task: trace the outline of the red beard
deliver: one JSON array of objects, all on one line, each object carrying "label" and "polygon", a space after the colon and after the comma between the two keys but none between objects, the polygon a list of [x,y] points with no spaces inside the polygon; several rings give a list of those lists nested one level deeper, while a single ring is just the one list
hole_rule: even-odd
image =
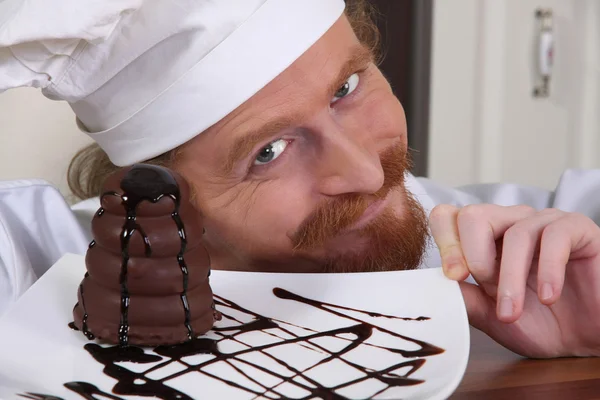
[{"label": "red beard", "polygon": [[355,194],[341,195],[320,205],[302,224],[292,239],[294,249],[302,252],[324,247],[327,241],[338,236],[355,223],[363,214],[369,205],[375,200],[385,199],[392,190],[399,191],[404,200],[404,214],[400,216],[394,214],[392,210],[387,209],[373,221],[359,232],[361,236],[369,239],[368,249],[359,253],[350,251],[340,255],[327,256],[324,272],[363,272],[414,269],[419,266],[427,244],[428,233],[426,216],[422,207],[406,189],[404,183],[404,178],[411,165],[408,155],[399,144],[381,154],[381,163],[384,174],[384,182],[382,188],[373,195]]}]

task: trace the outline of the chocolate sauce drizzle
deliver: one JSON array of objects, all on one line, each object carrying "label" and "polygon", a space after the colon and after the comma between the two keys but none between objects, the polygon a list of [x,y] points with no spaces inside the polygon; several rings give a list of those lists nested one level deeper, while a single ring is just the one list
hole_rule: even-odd
[{"label": "chocolate sauce drizzle", "polygon": [[179,214],[179,208],[180,204],[179,195],[174,199],[176,207],[172,214],[172,217],[176,224],[178,229],[178,233],[181,241],[181,247],[177,257],[178,263],[182,272],[183,280],[183,290],[181,294],[181,298],[185,314],[185,319],[184,324],[188,332],[188,339],[190,340],[194,337],[194,333],[190,324],[190,313],[189,304],[187,299],[188,279],[189,278],[188,269],[183,256],[186,250],[187,242],[184,226]]},{"label": "chocolate sauce drizzle", "polygon": [[55,396],[54,396],[37,393],[29,392],[27,392],[23,394],[18,394],[20,397],[33,400],[64,400],[60,398]]},{"label": "chocolate sauce drizzle", "polygon": [[[123,194],[113,191],[106,192],[101,196],[101,200],[108,196],[115,196],[120,198],[126,212],[125,222],[120,235],[121,255],[122,261],[119,281],[121,289],[120,319],[118,335],[120,346],[128,346],[129,321],[128,314],[131,299],[128,288],[129,242],[137,230],[143,238],[146,257],[151,257],[152,251],[150,240],[142,228],[137,222],[137,207],[143,200],[156,203],[166,196],[171,198],[174,203],[174,209],[171,216],[176,225],[181,243],[181,247],[176,257],[182,273],[183,287],[181,298],[185,316],[184,325],[187,330],[189,341],[195,336],[190,323],[190,310],[187,296],[189,272],[184,258],[187,242],[184,224],[179,214],[181,200],[179,187],[174,177],[165,169],[151,165],[135,164],[126,174],[120,184]],[[93,336],[88,330],[86,323],[87,317],[83,297],[83,288],[80,284],[80,293],[84,310],[83,333],[92,340]],[[105,213],[105,209],[101,207],[96,214],[99,219]],[[88,247],[92,248],[97,243],[93,240]]]},{"label": "chocolate sauce drizzle", "polygon": [[[89,277],[89,273],[86,272],[83,280],[80,284],[78,290],[82,300],[81,305],[83,310],[82,323],[82,332],[89,340],[93,340],[95,338],[94,334],[89,331],[87,325],[88,315],[83,294],[83,281]],[[68,326],[74,330],[79,330],[73,321]],[[75,309],[80,303],[76,303],[74,307]]]},{"label": "chocolate sauce drizzle", "polygon": [[87,323],[88,315],[87,310],[85,304],[83,287],[83,281],[88,278],[90,274],[86,272],[84,276],[84,279],[81,284],[79,286],[79,291],[81,298],[81,305],[83,310],[82,325],[82,331],[85,336],[90,340],[92,340],[95,338],[94,334],[89,331],[88,328]]},{"label": "chocolate sauce drizzle", "polygon": [[[280,288],[274,288],[272,293],[280,299],[300,303],[325,313],[330,317],[347,322],[338,328],[325,331],[319,331],[260,315],[220,296],[215,295],[215,302],[223,316],[223,321],[204,337],[197,338],[178,345],[155,347],[151,353],[133,346],[103,346],[92,343],[83,346],[93,358],[104,366],[104,373],[117,381],[110,394],[93,385],[81,382],[66,383],[66,387],[86,399],[93,400],[105,399],[124,400],[118,395],[154,397],[166,400],[192,400],[190,396],[174,388],[171,384],[176,378],[199,373],[256,397],[275,399],[291,398],[287,391],[290,385],[306,394],[292,398],[305,399],[347,399],[339,392],[369,380],[378,380],[382,388],[371,395],[370,399],[382,395],[390,388],[422,384],[424,380],[412,377],[425,363],[427,358],[443,353],[443,349],[423,341],[403,335],[385,327],[368,322],[368,318],[383,318],[401,323],[425,323],[429,318],[423,317],[413,318],[399,317],[366,311],[319,301],[301,296]],[[302,351],[312,352],[322,358],[307,368],[301,368],[277,356],[277,349],[289,345],[302,346]],[[397,360],[379,369],[355,361],[351,351],[362,347],[367,347],[386,352]],[[327,386],[319,381],[320,374],[311,374],[317,367],[325,367],[332,362],[342,363],[353,378],[332,386]],[[412,344],[408,349],[377,344],[375,333],[406,341]],[[183,366],[184,369],[159,379],[151,379],[152,373],[170,366]],[[236,372],[227,377],[216,375],[211,367],[225,364]],[[125,361],[149,365],[144,372],[134,372],[119,364]],[[247,342],[248,334],[264,335],[260,345],[252,345]],[[253,361],[252,355],[267,357],[280,367],[271,369],[263,360]],[[230,352],[220,350],[227,342],[236,344],[236,351]],[[337,345],[333,348],[318,340],[324,338],[335,341]],[[194,362],[185,357],[202,356]],[[270,384],[264,381],[265,374],[269,376]]]}]

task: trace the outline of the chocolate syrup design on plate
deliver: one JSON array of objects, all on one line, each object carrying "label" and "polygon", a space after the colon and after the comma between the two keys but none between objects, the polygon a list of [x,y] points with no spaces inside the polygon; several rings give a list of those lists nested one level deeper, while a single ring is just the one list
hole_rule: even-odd
[{"label": "chocolate syrup design on plate", "polygon": [[[205,336],[196,339],[189,322],[190,315],[187,297],[188,270],[183,257],[187,243],[184,225],[179,216],[180,194],[176,181],[166,170],[146,165],[135,165],[120,182],[124,195],[114,192],[106,192],[103,196],[119,196],[126,211],[126,220],[121,233],[122,266],[120,275],[121,295],[121,316],[119,330],[119,345],[108,346],[91,343],[84,345],[85,350],[104,367],[104,373],[118,381],[109,393],[90,383],[70,382],[63,386],[89,400],[125,400],[118,395],[152,397],[168,400],[192,400],[190,396],[173,387],[173,380],[192,374],[200,374],[256,397],[275,399],[290,398],[290,386],[297,391],[291,398],[304,399],[345,399],[343,391],[369,380],[377,380],[381,388],[372,394],[371,398],[384,394],[389,388],[422,384],[423,380],[410,377],[426,363],[426,358],[440,354],[445,350],[426,342],[406,336],[367,321],[367,317],[419,323],[430,319],[426,317],[406,318],[365,311],[318,301],[301,296],[280,288],[273,289],[273,294],[280,299],[296,302],[328,314],[328,318],[345,320],[340,328],[318,331],[260,315],[222,297],[214,296],[224,319]],[[188,331],[188,341],[179,345],[154,347],[153,352],[146,352],[141,348],[128,345],[128,311],[130,299],[127,284],[128,249],[130,237],[138,230],[144,239],[146,257],[152,254],[151,242],[136,221],[136,207],[143,199],[155,203],[165,196],[171,197],[175,204],[172,216],[178,230],[181,246],[177,259],[183,276],[182,304],[185,312],[185,325]],[[390,355],[394,361],[383,368],[363,365],[353,360],[353,351],[365,347]],[[277,351],[285,346],[299,346],[303,352],[309,352],[319,359],[307,367],[298,366],[277,356]],[[334,362],[350,371],[349,380],[333,385],[325,385],[318,380],[315,369],[331,367]],[[411,343],[412,350],[375,344],[377,334]],[[83,313],[82,331],[90,340],[94,336],[87,331],[84,293],[80,285]],[[146,185],[139,175],[158,173],[160,184]],[[21,397],[39,400],[58,400],[58,398],[34,393],[27,393]],[[125,367],[124,362],[149,365],[143,372],[137,372]],[[228,378],[215,374],[214,369],[217,365],[229,368]],[[178,371],[159,378],[154,376],[168,367],[179,367]],[[263,341],[258,345],[248,342],[249,335],[260,335]],[[237,348],[234,352],[223,349],[233,345]],[[99,208],[97,217],[104,215],[104,208]],[[253,361],[252,357],[262,357],[262,361]],[[336,343],[335,349],[328,345],[331,341]]]},{"label": "chocolate syrup design on plate", "polygon": [[33,400],[64,400],[60,398],[55,396],[54,396],[37,393],[27,392],[23,394],[18,394],[20,397]]},{"label": "chocolate syrup design on plate", "polygon": [[[306,399],[347,399],[339,392],[369,380],[376,380],[381,388],[372,394],[371,399],[394,387],[417,385],[425,382],[411,376],[425,364],[426,358],[445,352],[440,347],[406,336],[379,325],[368,322],[369,318],[402,321],[409,323],[424,323],[428,317],[406,318],[365,311],[323,302],[301,296],[277,287],[272,292],[279,299],[293,301],[326,313],[328,317],[345,321],[340,328],[318,331],[260,315],[215,294],[216,303],[223,316],[222,322],[206,335],[178,345],[155,347],[151,353],[134,346],[105,346],[93,343],[83,346],[104,368],[104,373],[117,381],[110,394],[91,384],[80,382],[66,383],[66,387],[87,399],[94,400],[106,399],[123,400],[120,396],[153,396],[166,400],[191,400],[190,396],[176,389],[171,383],[177,378],[199,373],[256,397],[275,399],[289,398]],[[351,352],[364,347],[388,354],[394,361],[382,368],[375,368],[356,361]],[[277,356],[277,350],[290,345],[301,346],[302,351],[311,353],[319,359],[307,367],[300,367]],[[327,386],[319,381],[314,369],[331,367],[333,362],[343,365],[351,378],[345,382]],[[376,335],[385,335],[390,339],[398,339],[410,343],[410,349],[380,345],[376,341]],[[149,366],[142,372],[134,372],[121,364],[128,361]],[[218,364],[229,367],[231,376],[225,377],[214,374],[214,367]],[[176,365],[180,370],[159,378],[153,377],[160,371]],[[248,343],[249,335],[261,335],[262,344],[257,345]],[[288,391],[291,385],[300,395],[290,396]],[[237,350],[229,352],[222,349],[235,344]],[[328,342],[320,342],[324,338],[335,343],[334,349]],[[262,361],[251,358],[257,356],[262,357]],[[264,379],[265,375],[269,377],[269,384]],[[265,360],[273,365],[266,365]]]}]

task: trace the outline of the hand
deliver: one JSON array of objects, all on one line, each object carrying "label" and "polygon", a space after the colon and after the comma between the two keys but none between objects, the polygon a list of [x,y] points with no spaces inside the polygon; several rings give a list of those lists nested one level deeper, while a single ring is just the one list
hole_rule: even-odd
[{"label": "hand", "polygon": [[[441,254],[443,270],[449,278],[459,281],[467,309],[470,323],[509,349],[524,356],[539,358],[571,356],[600,356],[600,228],[590,219],[584,215],[548,209],[539,212],[527,206],[506,207],[487,204],[467,206],[461,209],[448,205],[440,205],[431,212],[430,221],[432,234]],[[463,282],[471,274],[479,286]]]}]

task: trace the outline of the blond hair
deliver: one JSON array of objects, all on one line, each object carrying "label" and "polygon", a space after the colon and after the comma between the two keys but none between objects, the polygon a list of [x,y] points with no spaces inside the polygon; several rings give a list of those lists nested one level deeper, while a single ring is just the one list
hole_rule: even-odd
[{"label": "blond hair", "polygon": [[[69,187],[74,196],[81,199],[86,199],[100,195],[104,181],[120,168],[112,163],[105,152],[99,147],[96,142],[78,151],[71,160],[67,174],[67,179]],[[346,14],[355,32],[361,43],[370,49],[378,59],[380,38],[379,33],[374,21],[375,9],[365,0],[346,0]],[[177,148],[144,162],[150,164],[168,167],[173,166],[177,157]]]}]

